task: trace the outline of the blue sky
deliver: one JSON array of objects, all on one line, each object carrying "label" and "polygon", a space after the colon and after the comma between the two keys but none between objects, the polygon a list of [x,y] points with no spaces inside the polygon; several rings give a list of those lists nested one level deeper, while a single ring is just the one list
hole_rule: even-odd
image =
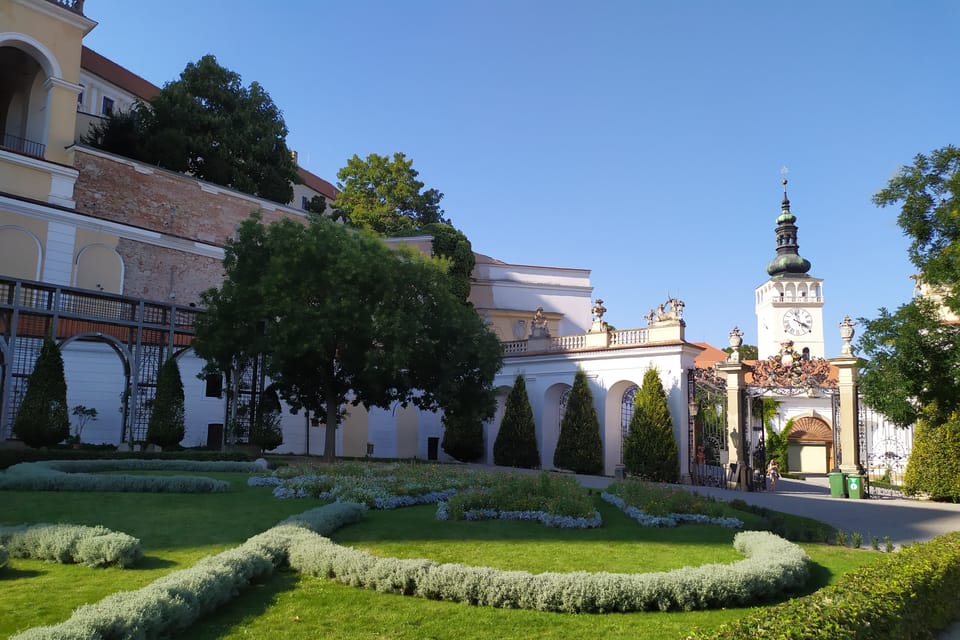
[{"label": "blue sky", "polygon": [[745,342],[756,343],[753,289],[767,279],[765,268],[775,253],[774,229],[781,202],[780,168],[789,167],[789,195],[798,220],[800,253],[812,262],[811,275],[824,278],[826,355],[839,354],[838,322],[844,315],[874,317],[879,306],[894,308],[911,297],[913,272],[893,209],[877,209],[869,198],[916,155],[958,141],[960,90],[956,67],[960,3],[952,0],[900,1],[626,1],[586,2],[515,0],[353,0],[334,3],[312,0],[165,0],[159,3],[88,0],[84,12],[99,23],[84,43],[157,85],[176,78],[187,63],[209,53],[248,82],[259,81],[283,111],[301,165],[332,182],[350,155],[407,153],[426,185],[444,192],[444,211],[471,240],[475,250],[509,262],[591,269],[595,295],[604,298],[608,320],[620,328],[645,326],[642,315],[672,294],[686,301],[687,339],[723,345],[733,324],[745,329]]}]

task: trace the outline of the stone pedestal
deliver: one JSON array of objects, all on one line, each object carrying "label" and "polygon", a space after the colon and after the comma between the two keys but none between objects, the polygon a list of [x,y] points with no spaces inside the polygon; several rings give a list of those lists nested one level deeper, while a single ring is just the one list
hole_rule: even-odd
[{"label": "stone pedestal", "polygon": [[745,386],[745,376],[746,366],[740,361],[729,361],[717,365],[717,369],[726,379],[727,409],[727,428],[729,463],[737,465],[736,479],[729,488],[737,488],[742,491],[748,490],[748,470],[746,465],[748,461],[744,445],[744,435],[742,431],[744,420],[743,390]]},{"label": "stone pedestal", "polygon": [[858,359],[851,355],[844,355],[830,360],[831,364],[838,369],[839,421],[840,471],[848,475],[864,473],[860,460],[859,437],[859,430],[857,410],[857,391]]}]

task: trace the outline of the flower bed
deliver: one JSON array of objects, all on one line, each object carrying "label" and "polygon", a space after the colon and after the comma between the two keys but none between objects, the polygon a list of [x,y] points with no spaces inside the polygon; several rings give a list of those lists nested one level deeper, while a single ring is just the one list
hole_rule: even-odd
[{"label": "flower bed", "polygon": [[491,478],[487,485],[460,492],[438,506],[437,520],[472,520],[493,519],[537,521],[548,526],[564,528],[594,528],[602,525],[602,518],[594,508],[590,495],[571,477],[542,473],[537,475],[517,474],[504,474]]},{"label": "flower bed", "polygon": [[729,517],[714,517],[703,514],[683,513],[674,513],[663,516],[656,516],[648,514],[639,508],[628,505],[623,499],[616,495],[604,492],[600,495],[605,501],[617,507],[627,515],[643,526],[656,527],[675,527],[682,523],[688,523],[709,524],[731,528],[743,528],[743,522],[737,518]]},{"label": "flower bed", "polygon": [[488,481],[497,474],[469,471],[458,468],[437,465],[406,463],[336,463],[321,468],[322,473],[317,473],[318,469],[299,467],[282,468],[270,476],[254,476],[247,481],[250,486],[274,486],[274,497],[284,499],[301,498],[360,503],[374,509],[387,509],[439,502],[448,498],[459,490]]},{"label": "flower bed", "polygon": [[601,496],[605,501],[616,506],[629,516],[644,526],[661,527],[673,527],[685,522],[711,524],[732,528],[741,528],[744,524],[739,518],[724,517],[724,505],[712,499],[695,494],[678,487],[633,480],[612,483]]}]

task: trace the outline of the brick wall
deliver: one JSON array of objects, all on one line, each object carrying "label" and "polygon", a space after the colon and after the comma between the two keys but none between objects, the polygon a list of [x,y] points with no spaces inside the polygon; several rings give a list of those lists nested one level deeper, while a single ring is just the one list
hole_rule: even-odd
[{"label": "brick wall", "polygon": [[156,243],[121,236],[116,249],[125,263],[123,294],[161,301],[175,300],[179,304],[199,303],[199,293],[222,282],[223,272],[221,260],[210,256],[210,250],[195,252],[190,250],[193,242],[222,247],[226,239],[234,235],[237,225],[254,211],[260,210],[264,221],[268,223],[284,217],[304,221],[301,214],[289,208],[241,194],[182,175],[78,146],[74,164],[80,173],[74,191],[77,211],[83,214],[160,233],[163,237]]},{"label": "brick wall", "polygon": [[80,173],[73,191],[77,212],[203,243],[222,246],[226,238],[232,236],[237,225],[254,211],[261,210],[264,221],[268,223],[283,217],[303,220],[302,215],[286,207],[227,190],[186,176],[125,159],[78,147],[74,163]]},{"label": "brick wall", "polygon": [[123,291],[125,295],[160,301],[171,301],[171,292],[175,296],[172,300],[179,304],[186,305],[192,303],[199,305],[201,291],[221,284],[223,277],[222,262],[218,259],[121,238],[116,249],[124,261],[125,269]]}]

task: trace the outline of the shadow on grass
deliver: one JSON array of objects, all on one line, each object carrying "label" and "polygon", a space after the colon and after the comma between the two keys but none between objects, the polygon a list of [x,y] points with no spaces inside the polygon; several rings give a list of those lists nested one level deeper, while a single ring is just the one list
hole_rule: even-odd
[{"label": "shadow on grass", "polygon": [[146,555],[134,566],[125,568],[126,571],[141,571],[168,568],[176,565],[177,563],[173,561],[159,557]]},{"label": "shadow on grass", "polygon": [[278,603],[279,596],[294,589],[300,577],[296,572],[288,570],[279,570],[264,579],[254,581],[237,597],[208,615],[204,616],[190,627],[183,637],[187,637],[192,640],[221,638],[247,625],[249,621],[262,615]]},{"label": "shadow on grass", "polygon": [[33,578],[48,573],[44,571],[28,570],[14,569],[9,566],[3,569],[0,569],[0,581],[11,581],[19,579]]}]

